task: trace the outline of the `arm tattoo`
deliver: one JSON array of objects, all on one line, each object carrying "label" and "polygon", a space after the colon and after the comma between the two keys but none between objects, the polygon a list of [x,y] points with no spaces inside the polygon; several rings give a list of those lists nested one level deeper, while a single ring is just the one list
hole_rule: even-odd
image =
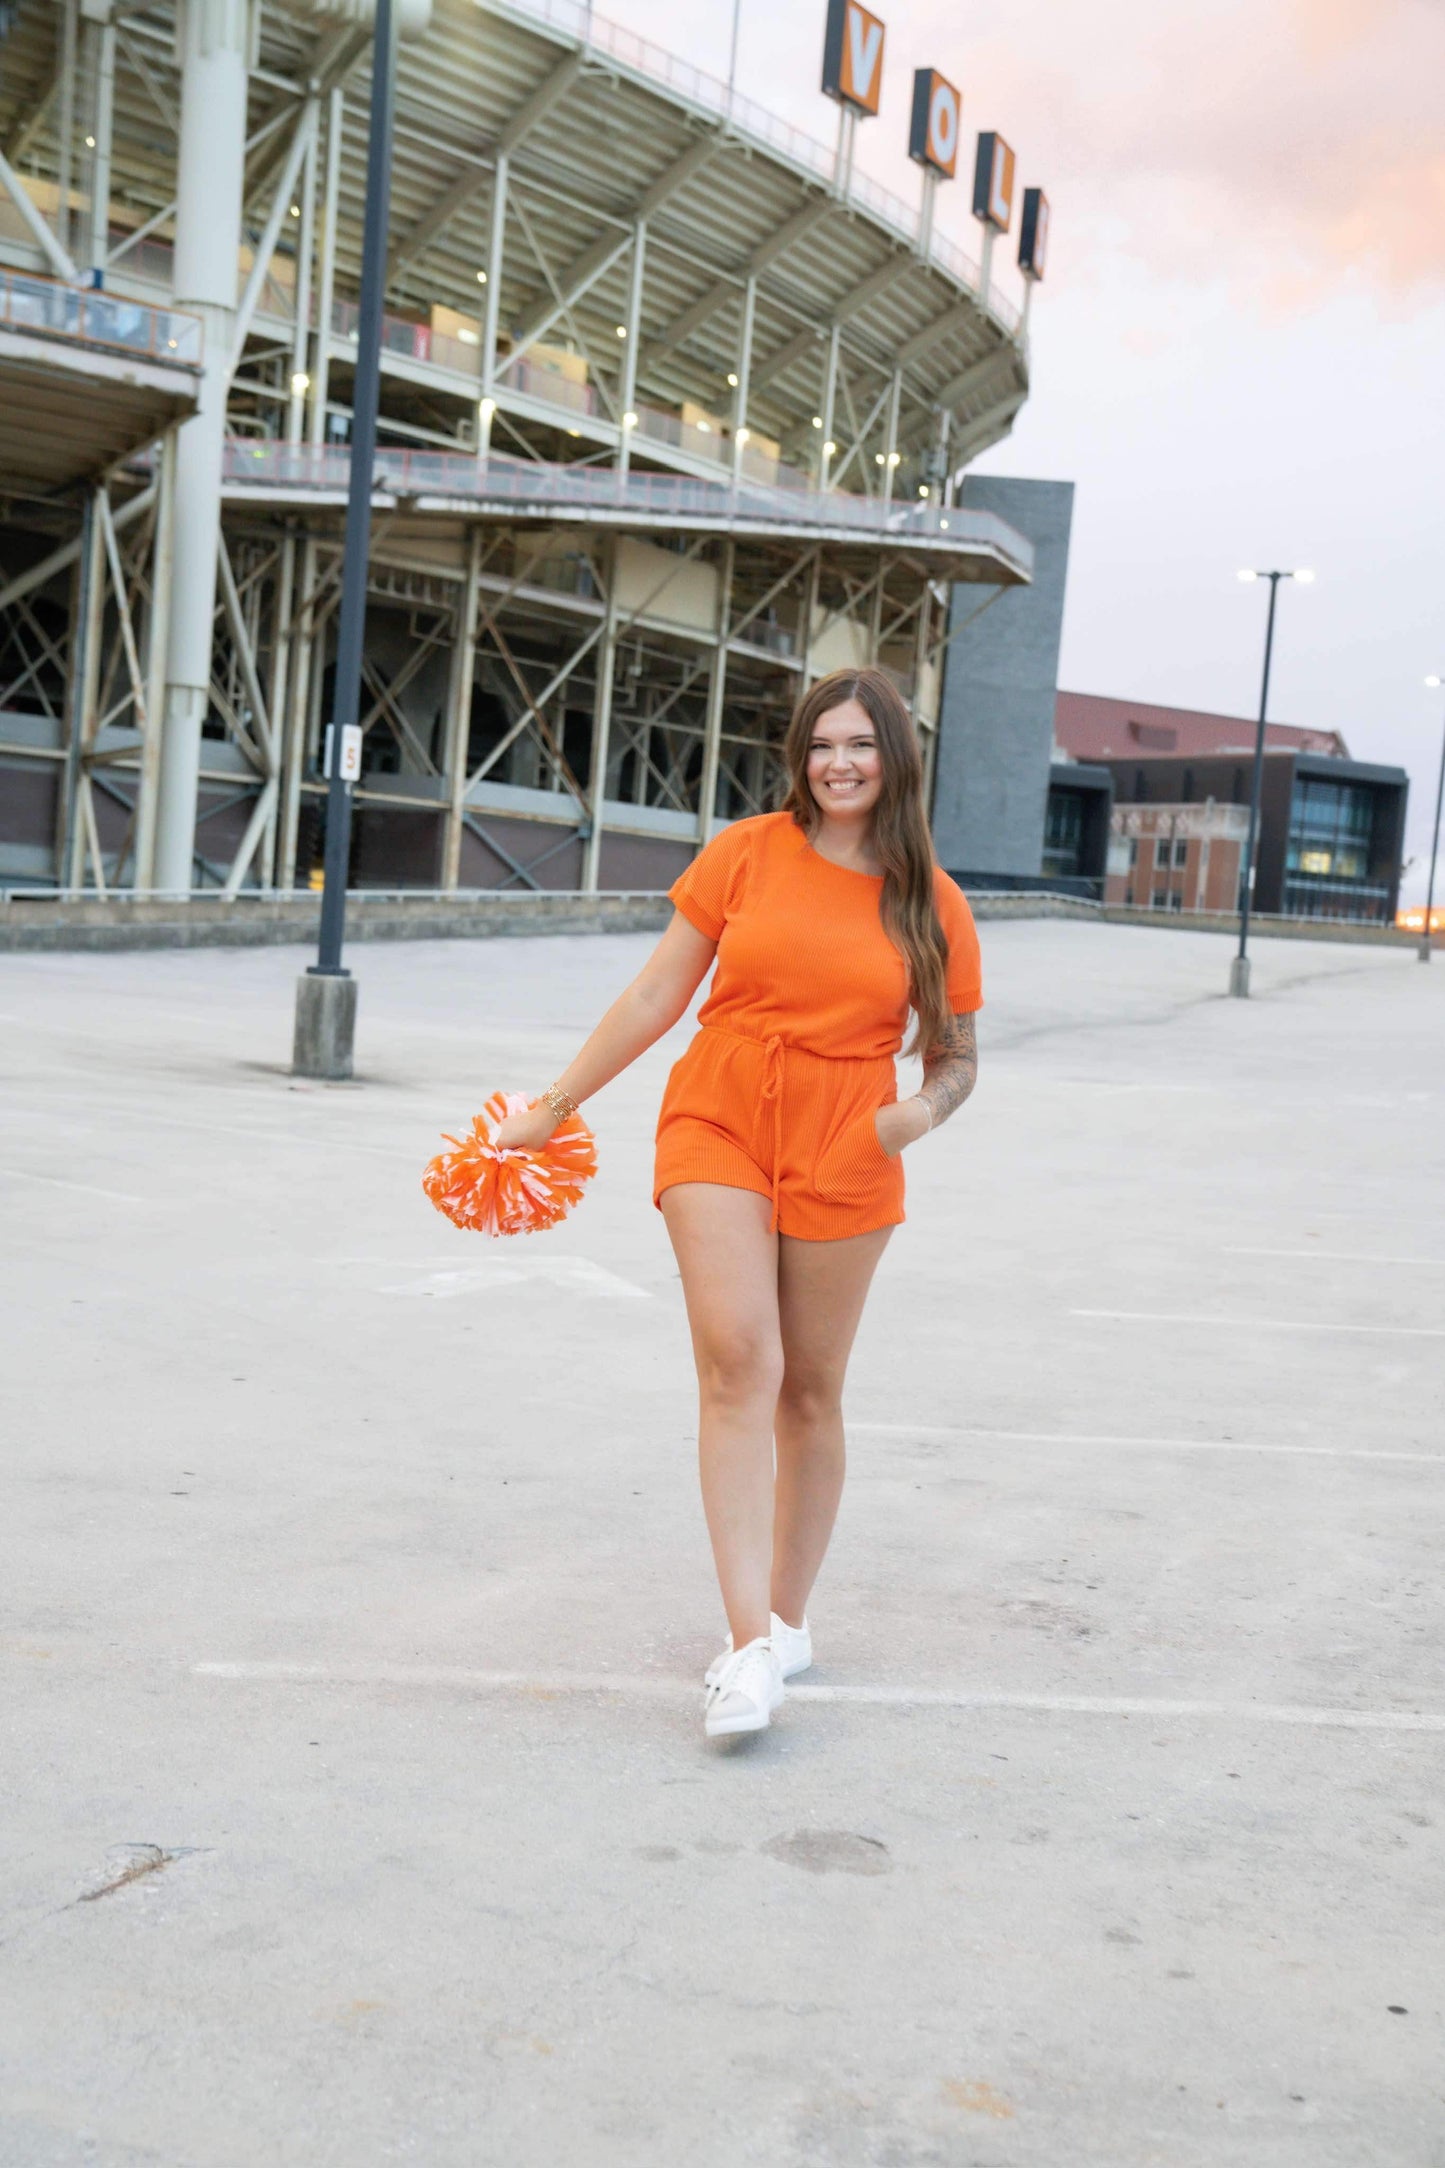
[{"label": "arm tattoo", "polygon": [[920,1093],[931,1109],[933,1128],[938,1128],[968,1098],[976,1082],[978,1062],[974,1014],[963,1013],[955,1016],[944,1041],[930,1053],[925,1063],[923,1084]]}]

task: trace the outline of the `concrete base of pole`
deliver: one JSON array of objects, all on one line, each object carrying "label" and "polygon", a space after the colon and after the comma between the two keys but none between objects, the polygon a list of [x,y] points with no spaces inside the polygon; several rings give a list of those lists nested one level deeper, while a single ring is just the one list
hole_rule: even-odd
[{"label": "concrete base of pole", "polygon": [[1431,962],[1432,942],[1432,936],[1427,932],[1422,938],[1417,953],[1417,960],[1426,963]]},{"label": "concrete base of pole", "polygon": [[1246,998],[1250,995],[1250,962],[1247,956],[1242,957],[1237,955],[1231,960],[1229,985],[1230,996]]},{"label": "concrete base of pole", "polygon": [[293,1074],[327,1080],[347,1080],[353,1076],[353,1054],[358,985],[351,975],[307,973],[298,978],[293,1049]]}]

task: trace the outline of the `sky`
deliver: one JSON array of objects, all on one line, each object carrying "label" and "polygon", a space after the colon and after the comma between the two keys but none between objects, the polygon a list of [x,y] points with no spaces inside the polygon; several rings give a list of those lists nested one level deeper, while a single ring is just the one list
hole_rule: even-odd
[{"label": "sky", "polygon": [[[1008,440],[977,462],[977,472],[1073,479],[1077,493],[1059,683],[1071,689],[1251,715],[1258,711],[1266,589],[1237,582],[1240,566],[1313,568],[1314,585],[1282,590],[1270,703],[1271,719],[1341,730],[1356,757],[1401,765],[1412,775],[1405,896],[1422,899],[1445,717],[1445,691],[1424,688],[1428,671],[1445,676],[1445,133],[1438,100],[1445,77],[1445,4],[1436,0],[1056,0],[871,0],[887,27],[882,112],[858,127],[858,166],[911,201],[920,185],[906,148],[913,68],[933,65],[964,91],[965,145],[958,179],[940,189],[937,225],[977,255],[968,176],[974,132],[997,127],[1019,154],[1019,185],[1043,185],[1052,207],[1048,280],[1033,298],[1031,395]],[[818,88],[825,0],[738,0],[738,90],[831,143],[837,111]],[[726,75],[733,17],[729,0],[598,0],[598,11],[720,75]],[[995,283],[1010,286],[1017,231],[995,256]]]}]

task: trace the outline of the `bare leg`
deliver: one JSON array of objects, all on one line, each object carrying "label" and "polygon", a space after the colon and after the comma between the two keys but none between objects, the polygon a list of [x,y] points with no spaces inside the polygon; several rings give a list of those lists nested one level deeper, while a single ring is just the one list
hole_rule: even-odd
[{"label": "bare leg", "polygon": [[683,1281],[699,1384],[699,1461],[703,1501],[720,1585],[735,1648],[770,1632],[770,1576],[773,1542],[773,1421],[784,1372],[778,1301],[778,1238],[769,1231],[770,1199],[719,1184],[685,1183],[668,1188],[660,1201]]},{"label": "bare leg", "polygon": [[779,1308],[785,1372],[775,1411],[777,1458],[771,1609],[790,1625],[799,1625],[829,1543],[843,1487],[845,1464],[842,1393],[847,1363],[873,1274],[892,1230],[887,1228],[864,1235],[822,1242],[782,1238],[779,1268]]}]

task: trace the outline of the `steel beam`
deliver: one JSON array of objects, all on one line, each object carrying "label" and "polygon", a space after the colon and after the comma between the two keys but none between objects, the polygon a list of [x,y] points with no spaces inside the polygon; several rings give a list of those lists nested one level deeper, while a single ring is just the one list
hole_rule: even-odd
[{"label": "steel beam", "polygon": [[716,279],[703,295],[669,323],[644,349],[642,367],[648,370],[691,337],[730,301],[739,286],[750,276],[758,276],[838,208],[830,197],[818,196],[806,203],[751,253],[735,274]]},{"label": "steel beam", "polygon": [[[615,261],[620,247],[615,235],[607,234],[595,241],[565,268],[555,282],[556,304],[537,303],[514,329],[511,359],[516,359],[530,345],[536,342],[564,310],[578,300]],[[643,193],[627,215],[631,226],[654,218],[717,153],[721,138],[710,134],[696,141],[657,178]],[[654,358],[650,348],[646,359]]]},{"label": "steel beam", "polygon": [[[485,168],[469,168],[462,172],[395,244],[389,254],[386,277],[389,286],[405,266],[418,256],[480,191],[488,177]],[[585,65],[585,54],[579,49],[569,53],[520,106],[498,136],[492,155],[509,158],[570,91]]]},{"label": "steel beam", "polygon": [[20,179],[4,156],[0,152],[0,184],[12,200],[35,244],[45,256],[56,276],[69,284],[79,284],[80,273],[66,249],[36,207]]}]

